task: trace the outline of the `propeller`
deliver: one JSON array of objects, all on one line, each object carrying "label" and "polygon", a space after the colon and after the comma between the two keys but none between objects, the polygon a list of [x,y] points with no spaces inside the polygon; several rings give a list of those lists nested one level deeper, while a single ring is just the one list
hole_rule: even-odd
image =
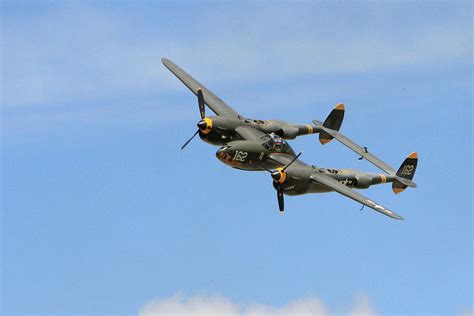
[{"label": "propeller", "polygon": [[198,88],[197,92],[198,100],[199,109],[202,121],[205,117],[205,104],[203,95],[202,90],[203,89]]},{"label": "propeller", "polygon": [[301,152],[293,158],[284,168],[277,168],[277,169],[272,171],[272,170],[265,168],[267,167],[262,166],[265,170],[271,173],[271,176],[273,180],[273,185],[277,192],[277,196],[278,204],[280,212],[284,212],[284,199],[283,188],[282,184],[286,181],[287,177],[287,175],[285,171],[289,166],[301,156],[302,152]]},{"label": "propeller", "polygon": [[201,119],[197,124],[198,130],[194,133],[192,137],[186,141],[184,145],[181,148],[182,151],[200,131],[204,133],[205,134],[209,133],[212,127],[212,121],[208,118],[205,117],[205,103],[203,93],[201,88],[198,88],[197,91],[198,103]]},{"label": "propeller", "polygon": [[283,171],[284,171],[295,161],[301,156],[302,152],[301,152],[293,158],[290,162],[290,163],[285,166],[282,170]]},{"label": "propeller", "polygon": [[193,136],[184,143],[185,144],[181,146],[181,150],[183,150],[191,141],[199,132],[199,128],[193,135]]},{"label": "propeller", "polygon": [[283,188],[281,183],[276,182],[276,186],[277,194],[278,204],[280,212],[283,213],[284,211],[284,201]]}]

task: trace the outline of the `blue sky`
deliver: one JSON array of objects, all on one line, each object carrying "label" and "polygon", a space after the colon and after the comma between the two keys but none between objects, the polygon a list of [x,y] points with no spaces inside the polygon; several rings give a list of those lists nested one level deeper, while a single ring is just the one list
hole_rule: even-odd
[{"label": "blue sky", "polygon": [[[2,283],[2,314],[138,314],[216,312],[234,314],[280,314],[314,311],[321,315],[340,314],[415,315],[460,315],[472,311],[472,5],[468,2],[241,2],[83,2],[1,2],[2,37],[1,74],[2,134]],[[217,148],[196,140],[183,151],[178,148],[194,132],[199,116],[195,98],[161,63],[161,56],[175,61],[245,116],[265,119],[276,118],[302,123],[324,118],[338,101],[347,105],[342,131],[396,167],[410,151],[418,151],[420,160],[415,180],[420,187],[395,196],[388,185],[371,188],[363,193],[406,217],[406,221],[394,221],[345,198],[333,193],[286,198],[286,214],[279,216],[269,174],[234,171],[214,158]],[[376,171],[373,167],[336,142],[321,146],[313,135],[290,142],[296,151],[304,150],[302,160],[321,166]]]}]

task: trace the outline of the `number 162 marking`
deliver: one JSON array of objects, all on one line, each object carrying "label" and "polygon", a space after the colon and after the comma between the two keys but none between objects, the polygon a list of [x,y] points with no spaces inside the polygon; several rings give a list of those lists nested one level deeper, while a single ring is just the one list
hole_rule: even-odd
[{"label": "number 162 marking", "polygon": [[243,151],[236,151],[235,156],[234,154],[233,160],[237,161],[244,162],[248,155],[248,153]]}]

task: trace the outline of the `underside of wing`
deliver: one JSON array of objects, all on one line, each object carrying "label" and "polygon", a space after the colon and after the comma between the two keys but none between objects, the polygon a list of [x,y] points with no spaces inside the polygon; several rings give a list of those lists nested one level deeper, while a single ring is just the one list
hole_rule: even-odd
[{"label": "underside of wing", "polygon": [[314,119],[313,123],[320,128],[325,132],[336,139],[343,144],[382,170],[389,174],[395,174],[396,170],[386,163],[374,155],[369,152],[366,147],[362,147],[357,144],[353,141],[339,132],[328,128],[324,127],[322,123]]},{"label": "underside of wing", "polygon": [[202,89],[204,100],[208,106],[215,114],[230,117],[238,117],[239,113],[237,112],[204,86],[178,66],[171,61],[165,58],[161,58],[163,63],[184,85],[186,85],[196,96],[198,89]]},{"label": "underside of wing", "polygon": [[362,204],[371,208],[378,212],[395,219],[401,220],[404,218],[394,212],[375,202],[371,200],[359,193],[355,191],[340,183],[334,179],[324,174],[316,173],[311,175],[311,179],[316,182],[329,188],[330,189],[335,191]]}]

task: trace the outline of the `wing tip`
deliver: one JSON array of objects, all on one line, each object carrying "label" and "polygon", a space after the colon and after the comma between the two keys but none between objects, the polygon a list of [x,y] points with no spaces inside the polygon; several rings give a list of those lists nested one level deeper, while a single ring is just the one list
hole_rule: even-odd
[{"label": "wing tip", "polygon": [[162,57],[161,60],[162,63],[167,67],[168,67],[173,64],[173,62],[167,58],[166,57]]},{"label": "wing tip", "polygon": [[392,218],[398,220],[404,220],[405,218],[394,212],[390,211],[389,210],[389,214],[385,214]]}]

